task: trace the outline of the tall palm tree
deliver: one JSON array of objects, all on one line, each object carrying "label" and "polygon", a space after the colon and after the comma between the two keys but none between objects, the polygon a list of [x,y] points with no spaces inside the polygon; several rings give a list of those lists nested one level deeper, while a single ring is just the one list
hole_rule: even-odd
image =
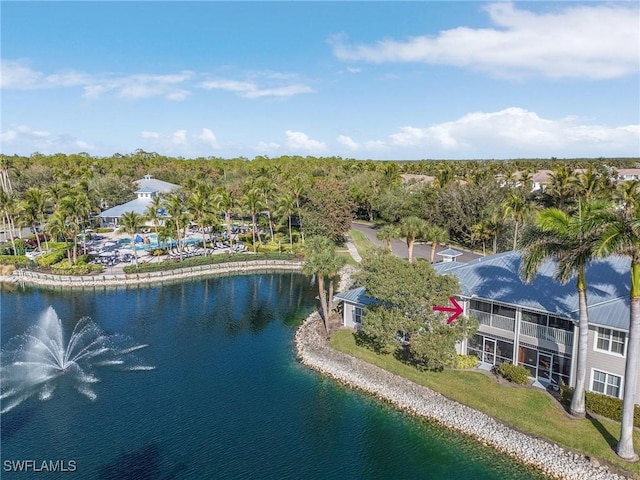
[{"label": "tall palm tree", "polygon": [[136,234],[144,225],[144,220],[143,216],[133,211],[124,212],[119,221],[120,227],[118,230],[119,233],[125,233],[131,236],[131,245],[133,252],[136,269],[138,266],[138,258],[135,243],[135,238]]},{"label": "tall palm tree", "polygon": [[413,262],[413,248],[416,240],[424,236],[428,231],[429,224],[424,220],[418,217],[410,216],[401,220],[400,227],[401,234],[406,240],[408,251],[408,258],[409,262]]},{"label": "tall palm tree", "polygon": [[[327,333],[328,331],[328,323],[333,306],[333,299],[334,283],[337,278],[339,272],[345,262],[344,258],[337,255],[335,245],[327,237],[311,237],[306,244],[306,258],[303,267],[303,272],[307,275],[316,275],[318,282],[319,297],[321,305],[323,324]],[[330,284],[327,290],[326,281]]]},{"label": "tall palm tree", "polygon": [[394,224],[387,224],[380,228],[376,233],[377,240],[386,241],[386,247],[390,252],[392,249],[392,240],[400,238],[401,234],[399,226]]},{"label": "tall palm tree", "polygon": [[504,217],[510,219],[514,222],[514,227],[513,250],[516,250],[519,228],[531,212],[531,206],[527,201],[522,192],[514,190],[509,192],[502,206]]},{"label": "tall palm tree", "polygon": [[596,243],[599,232],[597,226],[593,219],[605,210],[606,205],[600,202],[584,203],[580,201],[576,212],[571,215],[557,208],[546,209],[539,213],[535,225],[525,231],[520,243],[524,251],[520,274],[526,281],[531,281],[536,275],[542,263],[550,259],[556,260],[555,279],[566,284],[571,278],[577,278],[576,287],[578,291],[579,313],[579,326],[576,384],[570,407],[572,415],[581,417],[585,416],[585,397],[589,323],[587,305],[587,292],[586,269],[588,265],[596,255]]},{"label": "tall palm tree", "polygon": [[635,179],[619,184],[617,187],[615,194],[615,199],[619,202],[625,213],[625,215],[630,216],[633,210],[640,210],[640,180]]},{"label": "tall palm tree", "polygon": [[292,229],[292,217],[296,210],[296,203],[295,199],[293,195],[289,193],[285,193],[285,194],[279,197],[278,202],[277,210],[277,214],[283,217],[286,217],[288,221],[288,229],[290,245],[293,250]]},{"label": "tall palm tree", "polygon": [[163,206],[169,216],[170,216],[171,222],[175,228],[176,236],[176,246],[178,251],[182,251],[182,232],[187,224],[185,199],[183,193],[179,191],[173,192],[163,198]]},{"label": "tall palm tree", "polygon": [[14,255],[16,255],[15,232],[15,218],[17,202],[16,197],[11,193],[3,189],[0,189],[0,211],[2,214],[3,231],[8,233],[11,242]]},{"label": "tall palm tree", "polygon": [[482,242],[482,246],[483,256],[486,256],[486,242],[492,238],[492,232],[488,221],[486,220],[474,224],[471,228],[471,240],[475,242],[476,241]]},{"label": "tall palm tree", "polygon": [[42,225],[44,218],[44,212],[46,211],[48,199],[47,195],[44,190],[36,187],[33,187],[26,190],[23,194],[21,205],[21,212],[24,216],[35,234],[38,250],[42,251],[39,232],[38,231],[38,224]]},{"label": "tall palm tree", "polygon": [[264,206],[260,192],[256,189],[251,189],[244,194],[242,201],[244,207],[252,217],[252,230],[253,248],[255,253],[257,249],[256,240],[256,233],[259,244],[261,241],[259,233],[257,231],[257,216]]},{"label": "tall palm tree", "polygon": [[498,250],[498,239],[502,234],[504,232],[505,226],[503,218],[499,212],[494,212],[491,216],[486,222],[487,229],[491,232],[492,238],[492,246],[493,254],[496,254]]},{"label": "tall palm tree", "polygon": [[608,212],[598,217],[596,221],[605,225],[598,247],[598,253],[604,256],[612,254],[630,257],[631,261],[630,272],[630,310],[628,343],[626,358],[620,439],[616,450],[618,455],[627,460],[637,460],[637,456],[634,450],[633,441],[635,397],[640,357],[640,209],[634,209],[628,214],[624,212]]},{"label": "tall palm tree", "polygon": [[227,234],[231,242],[231,234],[232,236],[231,227],[231,216],[236,209],[238,203],[236,199],[229,190],[225,188],[220,188],[215,197],[215,201],[220,209],[223,211],[227,228]]},{"label": "tall palm tree", "polygon": [[433,265],[435,259],[435,255],[438,244],[448,241],[449,237],[447,230],[435,225],[428,225],[425,235],[426,239],[430,241],[431,243],[430,261]]},{"label": "tall palm tree", "polygon": [[82,231],[85,221],[92,210],[90,202],[86,194],[81,193],[66,196],[59,201],[58,209],[62,212],[68,226],[73,233],[73,253],[72,260],[73,264],[77,264],[78,234]]},{"label": "tall palm tree", "polygon": [[53,239],[59,240],[61,237],[66,243],[67,258],[72,261],[71,245],[74,245],[72,239],[75,234],[75,229],[68,220],[64,211],[58,208],[53,213],[49,218],[46,225],[46,229]]},{"label": "tall palm tree", "polygon": [[566,165],[562,165],[555,168],[550,175],[550,184],[545,190],[545,194],[552,199],[554,206],[564,211],[568,202],[575,197],[577,179],[572,169]]},{"label": "tall palm tree", "polygon": [[202,232],[202,239],[205,250],[205,257],[207,252],[206,245],[206,232],[207,228],[213,221],[214,208],[213,201],[213,196],[205,190],[196,190],[187,198],[187,207],[190,213],[192,219],[200,228]]},{"label": "tall palm tree", "polygon": [[154,232],[158,235],[158,229],[162,220],[164,216],[161,212],[163,211],[163,207],[162,198],[160,195],[154,195],[145,210],[143,216],[151,222],[154,228]]},{"label": "tall palm tree", "polygon": [[259,192],[262,197],[262,205],[266,212],[269,226],[270,234],[270,238],[273,239],[274,234],[273,221],[272,217],[270,201],[273,194],[275,190],[275,185],[269,177],[265,176],[261,176],[255,181],[254,188]]},{"label": "tall palm tree", "polygon": [[300,202],[305,189],[306,184],[304,179],[299,176],[295,176],[290,179],[288,184],[288,188],[290,192],[294,197],[296,201],[296,211],[298,218],[300,233],[302,243],[304,243],[305,238],[304,236],[303,221],[301,211],[301,206]]}]

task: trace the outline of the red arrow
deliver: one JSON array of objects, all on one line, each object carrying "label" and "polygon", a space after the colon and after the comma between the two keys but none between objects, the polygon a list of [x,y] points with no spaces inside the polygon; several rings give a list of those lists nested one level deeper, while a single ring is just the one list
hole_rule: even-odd
[{"label": "red arrow", "polygon": [[463,313],[463,309],[455,299],[454,297],[449,297],[450,302],[454,305],[454,307],[436,306],[433,307],[433,310],[436,311],[453,312],[453,314],[448,318],[447,323],[449,324],[459,316]]}]

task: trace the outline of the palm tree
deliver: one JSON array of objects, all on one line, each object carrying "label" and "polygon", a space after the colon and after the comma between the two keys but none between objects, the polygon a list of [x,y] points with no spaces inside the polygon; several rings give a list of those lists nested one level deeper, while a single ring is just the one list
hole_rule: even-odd
[{"label": "palm tree", "polygon": [[[334,284],[339,272],[346,260],[342,257],[338,256],[336,252],[335,246],[327,237],[311,237],[306,244],[307,255],[303,268],[303,272],[307,275],[317,275],[318,283],[319,297],[321,306],[323,322],[326,332],[328,332],[328,323],[333,306],[333,298]],[[325,281],[328,281],[329,287],[327,290]]]},{"label": "palm tree", "polygon": [[392,224],[387,224],[380,228],[376,233],[377,240],[386,241],[386,247],[390,252],[392,249],[392,240],[399,238],[401,234],[400,229],[398,225]]},{"label": "palm tree", "polygon": [[271,179],[265,176],[261,176],[255,181],[254,188],[260,193],[262,197],[262,203],[263,207],[266,211],[269,226],[270,234],[270,238],[273,239],[274,233],[273,223],[270,204],[269,200],[273,193],[275,189],[275,185]]},{"label": "palm tree", "polygon": [[74,265],[77,261],[77,255],[78,243],[77,245],[78,234],[82,231],[85,219],[92,211],[90,202],[87,196],[83,192],[78,194],[70,195],[66,196],[59,201],[58,210],[59,208],[66,221],[67,226],[73,234],[73,252],[72,261]]},{"label": "palm tree", "polygon": [[64,240],[67,246],[67,258],[72,261],[71,245],[74,245],[70,241],[75,234],[75,230],[68,221],[63,210],[57,208],[49,218],[46,225],[46,229],[51,236],[53,238],[57,240],[61,238]]},{"label": "palm tree", "polygon": [[121,226],[118,230],[119,233],[125,233],[131,235],[131,246],[134,254],[134,258],[136,269],[138,265],[138,261],[137,252],[135,244],[135,238],[136,234],[144,225],[144,220],[143,216],[133,211],[124,212],[121,217],[119,222]]},{"label": "palm tree", "polygon": [[640,210],[634,209],[628,214],[624,212],[608,212],[598,217],[597,222],[605,225],[598,247],[598,254],[604,256],[612,254],[627,256],[631,258],[630,274],[630,311],[628,345],[626,355],[621,428],[620,439],[616,450],[618,455],[627,460],[634,461],[638,458],[634,450],[633,441],[634,419],[634,409],[637,379],[639,371],[640,351]]},{"label": "palm tree", "polygon": [[14,254],[16,256],[15,231],[15,217],[17,202],[15,196],[4,189],[0,189],[0,211],[2,214],[3,231],[8,232]]},{"label": "palm tree", "polygon": [[200,228],[202,232],[202,238],[205,251],[205,257],[207,252],[206,245],[206,228],[212,222],[213,214],[213,207],[212,196],[205,190],[197,190],[188,197],[187,206],[193,220]]},{"label": "palm tree", "polygon": [[158,195],[154,195],[145,210],[143,216],[151,222],[154,228],[154,232],[158,235],[158,229],[162,220],[164,216],[161,212],[163,211],[162,197]]},{"label": "palm tree", "polygon": [[221,188],[215,196],[215,200],[219,208],[223,211],[225,218],[225,222],[227,226],[227,233],[231,242],[231,216],[237,207],[237,201],[230,191],[225,188]]},{"label": "palm tree", "polygon": [[498,238],[504,232],[505,226],[503,219],[499,212],[494,212],[486,223],[486,227],[491,233],[493,241],[492,244],[493,254],[496,254],[498,249]]},{"label": "palm tree", "polygon": [[471,227],[471,240],[475,242],[476,241],[482,241],[482,246],[483,256],[486,256],[486,242],[491,239],[492,235],[491,226],[490,228],[489,222],[485,220],[486,221],[479,222],[475,224]]},{"label": "palm tree", "polygon": [[182,230],[185,228],[187,221],[186,215],[185,200],[182,192],[172,192],[163,199],[163,206],[169,216],[170,216],[171,222],[175,228],[176,235],[176,244],[178,251],[182,251]]},{"label": "palm tree", "polygon": [[513,220],[515,225],[514,227],[513,250],[516,249],[519,230],[519,226],[523,223],[531,211],[531,207],[522,193],[514,190],[509,192],[502,206],[504,217]]},{"label": "palm tree", "polygon": [[425,234],[425,236],[431,243],[430,261],[433,265],[435,259],[435,255],[438,244],[444,242],[448,241],[449,237],[448,232],[444,229],[440,227],[433,225],[429,225]]},{"label": "palm tree", "polygon": [[290,192],[294,197],[296,201],[296,212],[298,217],[301,240],[302,243],[304,243],[304,231],[302,221],[301,208],[300,201],[305,188],[305,182],[303,178],[299,176],[290,178],[288,188]]},{"label": "palm tree", "polygon": [[626,216],[630,216],[635,208],[636,211],[640,209],[640,180],[634,179],[618,185],[615,194],[616,198],[624,210]]},{"label": "palm tree", "polygon": [[576,190],[577,179],[574,174],[573,170],[566,165],[561,165],[553,170],[550,176],[550,184],[545,190],[545,194],[551,198],[554,206],[562,210],[564,210],[568,201],[575,196]]},{"label": "palm tree", "polygon": [[410,216],[401,220],[400,227],[401,235],[406,238],[406,240],[408,251],[408,258],[409,262],[413,262],[413,249],[416,239],[422,237],[427,233],[429,225],[426,221],[418,217]]},{"label": "palm tree", "polygon": [[520,274],[526,281],[531,281],[536,275],[542,263],[553,258],[556,262],[555,278],[563,284],[577,276],[576,287],[578,291],[579,310],[577,371],[575,388],[570,407],[572,415],[581,417],[585,416],[585,387],[586,379],[589,323],[587,305],[587,297],[586,268],[596,254],[596,243],[598,236],[597,224],[592,221],[599,214],[604,211],[606,205],[600,202],[584,203],[579,201],[577,211],[571,215],[557,208],[546,209],[539,213],[535,226],[526,230],[520,243],[524,253]]},{"label": "palm tree", "polygon": [[244,208],[248,211],[252,218],[252,230],[253,248],[255,253],[257,249],[256,240],[256,233],[259,244],[261,241],[259,233],[257,231],[257,215],[264,206],[261,197],[260,192],[256,189],[249,189],[243,197],[242,201]]},{"label": "palm tree", "polygon": [[292,217],[296,210],[296,203],[295,199],[293,195],[289,193],[286,193],[280,197],[279,197],[277,210],[277,214],[283,217],[286,217],[288,221],[288,228],[290,245],[293,250],[292,229]]},{"label": "palm tree", "polygon": [[38,187],[33,187],[28,189],[24,192],[20,210],[22,215],[23,215],[35,234],[38,250],[42,251],[39,232],[38,234],[38,224],[42,223],[46,209],[48,199],[46,193]]}]

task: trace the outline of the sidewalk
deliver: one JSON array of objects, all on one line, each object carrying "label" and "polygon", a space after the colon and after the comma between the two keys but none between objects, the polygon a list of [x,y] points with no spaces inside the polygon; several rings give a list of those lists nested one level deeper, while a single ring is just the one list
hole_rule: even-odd
[{"label": "sidewalk", "polygon": [[350,254],[355,261],[359,263],[361,262],[362,258],[360,254],[359,254],[355,245],[348,234],[346,234],[345,237],[345,242]]}]

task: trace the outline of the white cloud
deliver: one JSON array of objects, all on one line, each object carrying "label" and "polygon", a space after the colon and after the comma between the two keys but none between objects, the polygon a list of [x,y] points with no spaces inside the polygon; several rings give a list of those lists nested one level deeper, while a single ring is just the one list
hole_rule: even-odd
[{"label": "white cloud", "polygon": [[470,113],[456,120],[424,127],[406,126],[389,136],[392,145],[398,148],[424,152],[423,156],[442,154],[449,158],[492,158],[561,156],[566,157],[586,156],[585,157],[638,155],[638,140],[640,133],[640,125],[632,125],[613,127],[602,125],[589,125],[581,124],[579,119],[571,117],[556,120],[542,118],[534,112],[519,108],[514,107],[495,112]]},{"label": "white cloud", "polygon": [[517,76],[534,73],[552,77],[614,78],[637,73],[640,69],[640,30],[638,26],[639,9],[635,2],[600,5],[563,5],[561,12],[537,13],[516,8],[512,3],[490,3],[486,9],[495,28],[476,28],[461,27],[442,31],[436,36],[420,36],[401,41],[391,39],[381,40],[374,44],[347,45],[343,36],[335,36],[329,39],[336,57],[345,61],[388,62],[417,62],[475,68],[500,76]]},{"label": "white cloud", "polygon": [[361,145],[353,140],[350,136],[340,135],[337,137],[337,141],[348,148],[353,151],[358,151],[361,147]]},{"label": "white cloud", "polygon": [[[223,90],[235,93],[239,96],[245,98],[280,97],[289,97],[301,94],[313,93],[315,91],[311,87],[299,82],[290,82],[296,77],[293,75],[274,72],[265,72],[251,75],[258,80],[240,81],[228,79],[209,80],[202,83],[201,87],[207,90]],[[261,85],[257,82],[265,83],[268,85]]]},{"label": "white cloud", "polygon": [[293,150],[299,150],[317,153],[323,153],[326,149],[326,143],[312,139],[302,132],[298,132],[287,130],[285,134],[287,138],[286,143],[286,147]]},{"label": "white cloud", "polygon": [[258,144],[253,147],[253,150],[263,153],[276,151],[276,150],[280,149],[281,145],[275,142],[270,142],[260,141]]},{"label": "white cloud", "polygon": [[45,88],[79,86],[89,82],[89,76],[81,73],[70,71],[47,75],[41,72],[32,69],[28,62],[20,60],[0,60],[0,87],[4,89],[10,89],[25,90]]},{"label": "white cloud", "polygon": [[2,146],[2,153],[11,154],[29,155],[35,152],[39,152],[45,154],[53,154],[62,152],[77,153],[82,151],[90,153],[96,150],[96,147],[89,143],[68,134],[54,134],[45,130],[34,130],[30,127],[25,125],[15,125],[0,133],[0,143]]},{"label": "white cloud", "polygon": [[208,128],[202,128],[199,132],[191,133],[185,129],[179,129],[167,134],[153,131],[142,131],[139,136],[149,141],[147,148],[166,154],[182,156],[188,156],[192,155],[199,156],[208,153],[213,149],[218,150],[220,149],[217,138],[213,131]]}]

